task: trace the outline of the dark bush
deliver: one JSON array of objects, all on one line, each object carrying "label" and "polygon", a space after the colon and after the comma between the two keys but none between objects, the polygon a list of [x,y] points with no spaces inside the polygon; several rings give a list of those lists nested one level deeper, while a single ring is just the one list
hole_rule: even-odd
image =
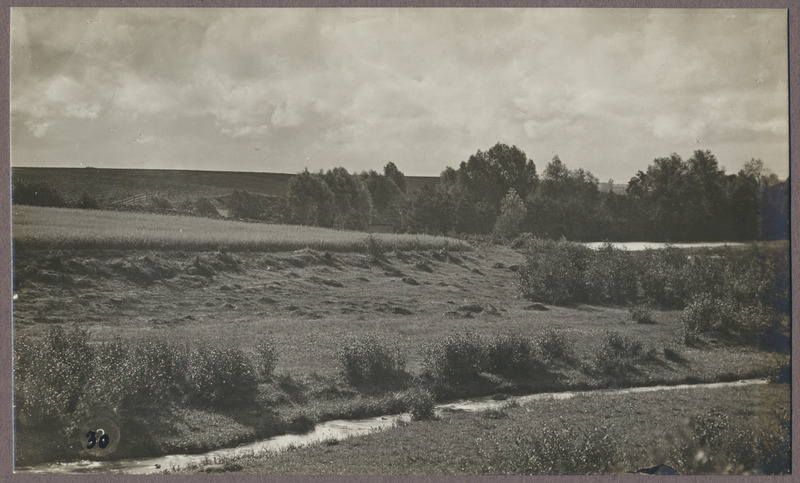
[{"label": "dark bush", "polygon": [[206,345],[198,348],[191,353],[187,373],[187,378],[192,400],[202,405],[218,406],[251,402],[257,393],[257,382],[256,372],[251,361],[241,349],[233,347],[210,346]]},{"label": "dark bush", "polygon": [[459,384],[469,382],[476,379],[485,366],[485,354],[484,345],[480,337],[475,332],[467,331],[463,333],[454,333],[426,347],[424,351],[424,359],[423,364],[424,372],[438,380],[453,384]]},{"label": "dark bush", "polygon": [[172,210],[173,206],[171,202],[165,198],[156,196],[151,198],[150,199],[150,205],[151,209],[161,212],[166,211]]},{"label": "dark bush", "polygon": [[694,344],[698,342],[701,334],[705,334],[724,329],[730,330],[736,323],[736,307],[730,301],[717,298],[705,293],[694,298],[682,312],[680,317],[682,341],[687,344]]},{"label": "dark bush", "polygon": [[119,353],[118,360],[106,360],[104,367],[99,370],[97,375],[100,380],[96,385],[99,390],[103,386],[110,388],[112,383],[119,392],[119,403],[125,408],[158,407],[165,403],[182,397],[186,392],[186,372],[189,361],[187,349],[177,344],[160,341],[141,341],[130,344],[124,356],[121,348],[106,346],[105,350],[109,352],[104,358],[109,359]]},{"label": "dark bush", "polygon": [[545,329],[535,340],[535,345],[542,358],[548,361],[572,361],[575,357],[574,344],[566,336],[563,331],[552,329]]},{"label": "dark bush", "polygon": [[79,201],[76,206],[77,208],[84,209],[99,209],[99,204],[96,197],[86,192],[83,192]]},{"label": "dark bush", "polygon": [[402,398],[406,411],[410,412],[412,420],[421,421],[435,419],[434,407],[435,403],[433,395],[428,390],[420,388],[413,388],[403,393]]},{"label": "dark bush", "polygon": [[586,266],[592,255],[592,250],[579,244],[567,242],[563,237],[560,241],[538,240],[529,245],[529,254],[525,262],[518,271],[520,288],[524,297],[530,300],[545,303],[558,305],[579,302],[585,300],[584,273]]},{"label": "dark bush", "polygon": [[405,371],[406,357],[396,341],[385,335],[367,334],[365,335],[349,335],[345,343],[338,353],[338,358],[343,376],[353,385],[393,385],[406,377]]},{"label": "dark bush", "polygon": [[28,183],[22,182],[12,184],[12,204],[52,207],[65,207],[66,203],[64,198],[54,187],[47,183],[41,182]]},{"label": "dark bush", "polygon": [[197,200],[194,204],[193,209],[196,214],[202,216],[214,217],[218,217],[219,213],[216,207],[208,198],[202,197]]},{"label": "dark bush", "polygon": [[266,205],[265,197],[250,193],[246,191],[235,190],[229,197],[227,201],[227,205],[232,215],[238,218],[245,219],[259,220],[264,219],[265,215]]},{"label": "dark bush", "polygon": [[602,304],[624,304],[637,299],[638,293],[639,268],[635,254],[614,248],[611,244],[607,244],[592,253],[587,258],[587,262],[582,276],[584,297],[581,301],[589,303]]},{"label": "dark bush", "polygon": [[663,249],[655,250],[646,250],[641,256],[640,282],[645,300],[656,306],[664,308],[680,308],[684,306],[692,294],[692,287],[688,286],[687,268],[690,263],[688,256],[679,248],[669,246]]},{"label": "dark bush", "polygon": [[368,234],[364,240],[364,249],[370,261],[375,262],[380,261],[384,259],[384,255],[387,249],[382,239],[374,234]]},{"label": "dark bush", "polygon": [[534,355],[534,344],[530,339],[517,335],[499,335],[491,338],[485,344],[486,371],[491,373],[514,377],[519,377],[530,373],[537,366],[537,361]]},{"label": "dark bush", "polygon": [[606,331],[600,346],[592,355],[583,367],[589,373],[613,379],[626,376],[636,370],[636,364],[643,361],[650,355],[655,356],[653,352],[647,351],[643,343],[635,338],[616,331]]}]

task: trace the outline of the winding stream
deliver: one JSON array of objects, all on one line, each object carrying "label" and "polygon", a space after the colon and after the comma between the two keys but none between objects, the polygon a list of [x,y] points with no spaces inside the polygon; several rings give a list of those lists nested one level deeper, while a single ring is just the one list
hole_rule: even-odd
[{"label": "winding stream", "polygon": [[[398,420],[409,420],[409,414],[401,414],[354,420],[335,420],[318,424],[313,431],[300,435],[293,434],[280,436],[232,448],[221,449],[199,454],[176,454],[146,459],[129,459],[105,461],[95,461],[85,460],[70,462],[47,463],[35,466],[19,467],[14,470],[19,473],[58,473],[62,474],[83,473],[152,474],[166,469],[182,467],[192,464],[211,463],[220,458],[269,452],[277,452],[292,447],[298,447],[329,440],[341,440],[393,427]],[[766,384],[767,380],[757,379],[741,380],[743,381],[669,386],[656,386],[584,391],[570,391],[534,394],[499,400],[491,396],[465,399],[437,405],[435,409],[437,416],[445,417],[448,412],[458,411],[477,412],[501,408],[511,404],[525,405],[542,400],[562,400],[574,398],[579,395],[628,394],[649,392],[734,387],[757,384]]]},{"label": "winding stream", "polygon": [[[728,246],[742,246],[746,243],[734,242],[706,242],[684,243],[671,243],[673,244],[658,242],[609,242],[614,248],[631,251],[640,251],[648,249],[662,249],[671,246],[677,248],[712,248]],[[604,246],[607,242],[584,242],[583,245],[593,249],[598,249]]]}]

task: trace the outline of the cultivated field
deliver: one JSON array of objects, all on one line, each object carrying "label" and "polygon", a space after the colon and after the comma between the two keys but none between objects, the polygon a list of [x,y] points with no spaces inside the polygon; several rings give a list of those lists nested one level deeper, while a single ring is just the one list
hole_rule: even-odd
[{"label": "cultivated field", "polygon": [[[13,235],[16,248],[102,249],[141,250],[154,249],[177,250],[209,250],[256,251],[275,252],[306,248],[335,251],[367,251],[367,235],[361,232],[292,225],[280,225],[238,222],[180,216],[25,206],[13,206]],[[456,239],[424,235],[376,234],[370,240],[387,250],[422,250],[447,248],[459,251],[466,248],[466,244]]]},{"label": "cultivated field", "polygon": [[[408,474],[563,473],[616,473],[664,463],[686,472],[786,472],[779,460],[788,443],[788,366],[788,317],[770,316],[763,290],[783,287],[774,260],[783,260],[788,244],[694,251],[692,257],[675,250],[628,254],[615,250],[587,251],[573,244],[532,241],[512,247],[486,244],[472,245],[446,238],[384,235],[188,218],[14,206],[17,463],[24,465],[49,460],[82,458],[77,423],[99,412],[113,415],[123,434],[113,458],[202,451],[290,432],[304,432],[319,421],[411,412],[416,421],[364,439],[237,461],[226,469],[251,472]],[[765,377],[775,383],[755,389],[686,391],[679,396],[643,395],[544,403],[477,415],[452,414],[430,421],[433,402],[467,396],[718,381]],[[550,470],[541,462],[525,466],[530,449],[547,442],[564,454],[595,454],[593,458],[558,462]],[[560,437],[561,425],[586,436],[586,447],[572,447]],[[716,452],[713,464],[690,463],[682,449]],[[762,436],[762,447],[720,445],[719,440],[731,440],[736,427],[739,442]],[[606,443],[605,420],[614,452],[598,452]],[[701,286],[710,287],[707,300],[693,297]]]}]

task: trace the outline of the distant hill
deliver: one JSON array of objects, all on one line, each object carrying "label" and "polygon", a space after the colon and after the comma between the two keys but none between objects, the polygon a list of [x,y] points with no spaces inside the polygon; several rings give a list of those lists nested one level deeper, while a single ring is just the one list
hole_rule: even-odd
[{"label": "distant hill", "polygon": [[[91,194],[104,206],[135,203],[140,199],[163,198],[171,202],[192,201],[202,198],[217,198],[227,196],[237,189],[268,196],[285,196],[293,174],[248,172],[177,170],[81,168],[50,168],[12,167],[12,183],[31,183],[46,182],[59,192],[68,201],[78,200],[84,192]],[[407,183],[409,192],[415,192],[425,185],[438,183],[438,177],[420,177],[408,176]]]}]

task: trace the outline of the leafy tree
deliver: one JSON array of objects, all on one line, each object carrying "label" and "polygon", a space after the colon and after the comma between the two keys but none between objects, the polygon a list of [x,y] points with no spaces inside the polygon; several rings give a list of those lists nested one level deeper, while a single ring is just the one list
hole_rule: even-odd
[{"label": "leafy tree", "polygon": [[388,162],[384,167],[384,176],[394,182],[397,188],[403,193],[407,193],[407,185],[405,176],[397,167],[393,162]]},{"label": "leafy tree", "polygon": [[370,225],[372,213],[372,202],[369,191],[361,179],[355,175],[351,175],[344,167],[338,167],[326,172],[322,177],[334,196],[334,211],[333,222],[335,227],[343,229],[364,229]]},{"label": "leafy tree", "polygon": [[334,194],[327,184],[321,173],[311,173],[307,169],[291,178],[288,196],[292,222],[299,224],[326,227],[332,227],[334,216]]},{"label": "leafy tree", "polygon": [[410,206],[409,200],[405,193],[399,188],[391,177],[371,171],[359,175],[368,190],[373,203],[373,221],[391,224],[394,230],[400,232],[405,231],[409,228]]},{"label": "leafy tree", "polygon": [[530,200],[526,223],[529,229],[538,236],[553,238],[565,237],[572,240],[598,238],[596,225],[599,195],[599,180],[589,172],[582,169],[569,170],[557,155],[551,161],[546,167],[539,187]]},{"label": "leafy tree", "polygon": [[[747,231],[736,228],[739,221],[731,214],[737,212],[745,216],[744,224],[752,224],[752,194],[748,194],[749,175],[745,173],[740,177],[727,177],[710,151],[696,150],[688,160],[684,161],[675,153],[669,157],[656,159],[645,172],[640,171],[628,184],[627,194],[633,202],[641,206],[648,232],[654,239],[676,241],[720,240],[748,236]],[[751,172],[759,172],[758,163],[752,162]]]},{"label": "leafy tree", "polygon": [[500,210],[502,198],[513,188],[521,198],[525,198],[535,187],[538,181],[535,166],[520,148],[499,143],[486,151],[478,151],[466,161],[461,163],[457,170],[449,167],[442,172],[438,189],[447,195],[452,202],[454,219],[453,227],[456,231],[464,233],[489,233],[493,228]]},{"label": "leafy tree", "polygon": [[424,185],[416,194],[412,203],[412,213],[413,227],[415,230],[429,233],[445,233],[449,232],[454,228],[455,212],[455,205],[452,196],[444,189],[439,186],[436,187]]},{"label": "leafy tree", "polygon": [[512,238],[516,236],[520,233],[521,226],[526,214],[526,209],[522,199],[512,187],[501,202],[501,211],[494,228],[496,234],[505,238]]}]

